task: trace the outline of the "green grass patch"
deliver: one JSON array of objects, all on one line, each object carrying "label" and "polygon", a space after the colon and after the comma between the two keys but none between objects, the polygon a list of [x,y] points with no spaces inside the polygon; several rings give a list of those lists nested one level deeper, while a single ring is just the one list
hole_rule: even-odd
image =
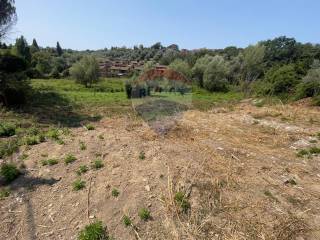
[{"label": "green grass patch", "polygon": [[320,148],[318,147],[311,147],[309,150],[310,154],[320,154]]},{"label": "green grass patch", "polygon": [[65,158],[64,161],[66,165],[72,163],[78,159],[73,155],[72,154],[68,154]]},{"label": "green grass patch", "polygon": [[124,215],[122,219],[125,226],[127,227],[132,225],[132,222],[129,216],[125,215]]},{"label": "green grass patch", "polygon": [[139,159],[142,160],[146,159],[145,158],[145,152],[143,151],[141,151],[139,155]]},{"label": "green grass patch", "polygon": [[18,151],[20,144],[18,140],[19,139],[11,139],[7,140],[0,140],[0,158],[1,158],[12,155],[14,153]]},{"label": "green grass patch", "polygon": [[89,131],[96,129],[95,128],[92,124],[88,124],[84,126],[86,127],[85,128]]},{"label": "green grass patch", "polygon": [[151,218],[151,214],[149,210],[145,208],[143,208],[139,210],[138,214],[141,220],[147,221],[148,220]]},{"label": "green grass patch", "polygon": [[50,159],[46,160],[43,160],[42,159],[41,164],[44,166],[48,165],[51,166],[55,165],[59,163],[57,159]]},{"label": "green grass patch", "polygon": [[87,172],[89,169],[86,165],[81,165],[77,171],[76,172],[79,176]]},{"label": "green grass patch", "polygon": [[109,240],[109,237],[101,221],[97,221],[95,222],[90,224],[86,226],[85,227],[83,230],[81,230],[78,236],[78,240]]},{"label": "green grass patch", "polygon": [[0,191],[0,200],[4,200],[2,199],[9,197],[11,192],[8,188],[1,188]]},{"label": "green grass patch", "polygon": [[8,123],[1,123],[0,121],[0,137],[8,137],[12,136],[16,134],[16,126],[14,124]]},{"label": "green grass patch", "polygon": [[82,141],[81,142],[80,140],[79,145],[80,150],[84,151],[85,149],[86,151],[86,147],[87,148],[85,143]]},{"label": "green grass patch", "polygon": [[2,165],[0,169],[0,175],[2,176],[6,183],[9,183],[15,180],[20,174],[20,172],[16,165],[11,163],[6,163]]},{"label": "green grass patch", "polygon": [[102,161],[103,160],[98,159],[96,160],[92,163],[92,168],[96,170],[100,169],[104,167],[104,165]]},{"label": "green grass patch", "polygon": [[174,197],[175,200],[179,207],[180,207],[182,211],[186,213],[190,208],[190,204],[185,196],[186,195],[182,192],[177,192]]},{"label": "green grass patch", "polygon": [[113,197],[118,197],[120,193],[118,189],[114,188],[113,188],[111,193]]},{"label": "green grass patch", "polygon": [[78,191],[84,188],[85,188],[86,184],[86,182],[80,179],[77,179],[79,180],[74,181],[72,185],[73,186],[73,190]]}]

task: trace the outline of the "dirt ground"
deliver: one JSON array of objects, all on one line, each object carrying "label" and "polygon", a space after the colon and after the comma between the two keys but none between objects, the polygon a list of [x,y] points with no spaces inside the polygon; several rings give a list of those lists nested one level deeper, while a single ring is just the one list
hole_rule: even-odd
[{"label": "dirt ground", "polygon": [[[76,239],[79,231],[87,224],[100,219],[107,227],[108,232],[116,239],[226,239],[231,240],[254,239],[315,240],[320,239],[320,156],[298,157],[297,151],[315,146],[320,147],[320,140],[315,136],[320,130],[320,109],[316,107],[309,107],[302,103],[291,105],[277,105],[266,107],[255,107],[249,99],[238,104],[215,108],[208,112],[186,111],[181,118],[175,120],[177,124],[165,134],[157,134],[148,124],[137,118],[129,117],[106,118],[95,124],[95,130],[89,131],[83,128],[71,129],[71,134],[64,137],[65,145],[60,145],[53,141],[48,141],[21,151],[11,159],[15,162],[23,152],[29,156],[24,162],[26,166],[26,173],[11,184],[12,194],[0,202],[0,239],[67,239]],[[104,167],[98,170],[91,170],[79,177],[86,182],[86,188],[79,191],[72,190],[72,183],[79,178],[75,171],[83,164],[89,165],[97,158],[103,159]],[[186,212],[182,211],[174,196],[177,191],[183,192],[190,205]],[[144,207],[150,210],[152,218],[148,221],[141,220],[138,215],[139,210]],[[59,164],[51,166],[42,166],[40,161],[45,158],[59,158]],[[74,163],[65,166],[63,159],[69,152],[78,158]],[[122,219],[125,214],[131,217],[133,223],[133,227],[125,227]],[[121,193],[115,198],[111,193],[115,187]],[[86,149],[81,151],[79,141],[85,142]],[[145,158],[141,157],[143,151]]]}]

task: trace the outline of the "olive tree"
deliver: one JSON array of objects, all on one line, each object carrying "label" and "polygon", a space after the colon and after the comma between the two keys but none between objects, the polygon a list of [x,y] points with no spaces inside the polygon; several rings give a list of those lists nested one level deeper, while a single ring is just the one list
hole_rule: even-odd
[{"label": "olive tree", "polygon": [[224,92],[228,90],[228,81],[227,79],[229,71],[229,66],[222,56],[214,56],[208,65],[204,73],[203,79],[203,83],[204,87],[205,88],[210,91],[220,91]]},{"label": "olive tree", "polygon": [[187,62],[184,61],[180,59],[177,59],[173,61],[169,66],[170,69],[171,67],[171,69],[183,74],[185,77],[190,78],[192,74],[191,69]]},{"label": "olive tree", "polygon": [[81,59],[81,60],[77,62],[71,67],[70,72],[71,76],[79,83],[84,85],[85,87],[89,87],[94,83],[98,82],[99,80],[99,66],[97,61],[94,57],[90,56],[86,56]]},{"label": "olive tree", "polygon": [[206,55],[198,59],[192,69],[192,74],[195,80],[200,87],[203,87],[203,76],[206,69],[208,65],[213,59],[215,57],[208,55]]}]

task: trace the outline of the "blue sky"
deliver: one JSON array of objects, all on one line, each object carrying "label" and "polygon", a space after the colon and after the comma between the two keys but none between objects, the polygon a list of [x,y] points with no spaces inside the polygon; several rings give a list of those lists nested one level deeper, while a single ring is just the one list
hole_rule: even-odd
[{"label": "blue sky", "polygon": [[182,48],[194,49],[203,47],[212,48],[222,48],[232,45],[242,47],[267,39],[282,35],[293,37],[302,42],[320,43],[320,0],[314,0],[182,0],[65,0],[16,0],[18,22],[8,40],[12,42],[18,35],[24,35],[30,43],[34,37],[40,46],[54,46],[58,40],[63,48],[84,49],[98,49],[113,46],[132,46],[140,43],[148,46],[159,41],[164,45],[175,43]]}]

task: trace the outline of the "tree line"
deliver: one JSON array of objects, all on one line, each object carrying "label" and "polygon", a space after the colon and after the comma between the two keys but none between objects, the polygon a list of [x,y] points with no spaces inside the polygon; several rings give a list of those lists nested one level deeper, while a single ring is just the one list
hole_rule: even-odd
[{"label": "tree line", "polygon": [[[70,74],[81,83],[88,86],[97,81],[99,68],[96,59],[103,59],[107,58],[129,60],[145,60],[145,70],[152,68],[157,62],[182,73],[197,85],[210,91],[220,91],[225,92],[231,90],[241,91],[248,95],[267,96],[278,96],[284,99],[292,98],[297,99],[307,97],[312,97],[315,103],[320,105],[320,44],[301,43],[292,38],[284,36],[269,40],[262,41],[244,48],[240,48],[232,46],[221,49],[202,49],[192,50],[180,49],[176,43],[165,47],[159,42],[147,47],[140,45],[132,48],[122,47],[114,47],[93,51],[89,50],[83,51],[77,51],[62,48],[58,41],[56,47],[40,47],[35,39],[29,45],[23,36],[19,37],[14,44],[8,46],[1,42],[17,19],[13,0],[0,0],[0,4],[3,9],[0,19],[0,101],[6,104],[10,103],[11,96],[24,96],[24,89],[28,89],[27,78],[53,78],[68,77]],[[24,97],[20,97],[23,102]]]}]

